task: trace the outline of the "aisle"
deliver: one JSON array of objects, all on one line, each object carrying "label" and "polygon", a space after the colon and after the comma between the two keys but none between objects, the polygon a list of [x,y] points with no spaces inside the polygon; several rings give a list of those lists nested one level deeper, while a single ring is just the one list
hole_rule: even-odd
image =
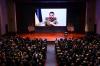
[{"label": "aisle", "polygon": [[56,64],[57,62],[56,61],[55,50],[55,46],[53,45],[48,45],[47,48],[47,54],[46,65],[44,66],[58,66]]}]

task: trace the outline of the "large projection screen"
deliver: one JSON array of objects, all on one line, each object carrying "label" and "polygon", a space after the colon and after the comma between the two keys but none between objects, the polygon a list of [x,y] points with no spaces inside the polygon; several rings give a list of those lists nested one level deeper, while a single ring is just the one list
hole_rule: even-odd
[{"label": "large projection screen", "polygon": [[66,26],[67,24],[67,8],[39,8],[35,9],[35,26]]}]

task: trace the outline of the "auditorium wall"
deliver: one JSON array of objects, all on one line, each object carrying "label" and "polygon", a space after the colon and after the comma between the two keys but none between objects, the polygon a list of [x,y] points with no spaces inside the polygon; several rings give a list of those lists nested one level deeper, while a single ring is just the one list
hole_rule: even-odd
[{"label": "auditorium wall", "polygon": [[99,34],[100,34],[100,0],[96,0],[96,33]]},{"label": "auditorium wall", "polygon": [[95,26],[95,13],[96,9],[95,11],[96,7],[96,1],[94,0],[87,0],[86,3],[86,15],[85,28],[85,32],[89,32],[94,33],[95,32],[95,28],[94,30]]},{"label": "auditorium wall", "polygon": [[7,0],[7,11],[8,15],[7,13],[8,21],[8,32],[12,33],[13,31],[14,33],[18,31],[17,30],[16,17],[16,5],[14,1],[15,0]]},{"label": "auditorium wall", "polygon": [[[20,2],[22,3],[17,2],[16,5],[16,11],[17,25],[18,32],[23,32],[21,33],[26,32],[28,32],[28,25],[36,22],[33,21],[35,21],[34,18],[34,9],[37,8],[67,8],[68,9],[67,18],[67,24],[72,23],[75,29],[75,32],[84,32],[85,30],[84,31],[85,26],[84,28],[85,22],[85,3],[83,2],[65,2],[67,1],[63,2],[58,2],[54,1],[50,2],[44,2],[40,1],[42,2],[34,2],[36,3],[32,2],[31,3],[29,2]],[[59,27],[58,30],[54,30],[58,32],[59,29],[60,31]],[[33,26],[36,28],[35,30],[38,28],[34,26],[36,25]],[[67,31],[67,25],[66,28],[64,30],[66,29]],[[43,32],[45,29],[47,28],[43,29]],[[41,26],[40,28],[42,28]],[[61,30],[62,32],[62,29]]]},{"label": "auditorium wall", "polygon": [[6,27],[7,27],[8,22],[7,13],[7,7],[6,0],[0,0],[0,35],[2,35],[6,33],[7,31]]},{"label": "auditorium wall", "polygon": [[33,13],[34,9],[33,11],[32,6],[30,3],[16,3],[16,15],[17,23],[17,27],[18,31],[17,29],[18,33],[24,33],[28,32],[28,25],[32,24],[33,23],[34,23],[33,19],[34,20],[33,16],[34,18],[34,11]]},{"label": "auditorium wall", "polygon": [[0,0],[0,35],[3,35],[8,33],[17,32],[17,28],[16,25],[17,27],[16,22],[16,13],[14,0]]}]

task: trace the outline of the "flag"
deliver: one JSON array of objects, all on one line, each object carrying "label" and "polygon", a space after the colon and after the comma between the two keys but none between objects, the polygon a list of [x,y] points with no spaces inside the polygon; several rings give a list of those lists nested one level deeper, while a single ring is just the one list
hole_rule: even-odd
[{"label": "flag", "polygon": [[41,21],[42,23],[42,16],[41,9],[36,9],[35,12],[37,17],[40,23]]},{"label": "flag", "polygon": [[35,12],[35,26],[39,26],[40,24],[39,20]]}]

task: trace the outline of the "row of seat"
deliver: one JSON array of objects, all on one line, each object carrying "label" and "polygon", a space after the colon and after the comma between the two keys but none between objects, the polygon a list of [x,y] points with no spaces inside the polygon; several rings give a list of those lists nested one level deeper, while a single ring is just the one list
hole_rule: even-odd
[{"label": "row of seat", "polygon": [[27,39],[20,38],[20,37],[11,36],[7,36],[3,38],[0,40],[0,66],[44,66],[46,58],[47,44],[47,40],[45,39],[46,40],[38,39],[31,40],[27,38]]},{"label": "row of seat", "polygon": [[93,39],[92,37],[92,41],[88,39],[87,41],[87,38],[83,38],[85,39],[64,39],[56,40],[55,43],[55,47],[56,57],[58,65],[59,66],[100,66],[100,37],[99,39],[97,38]]}]

